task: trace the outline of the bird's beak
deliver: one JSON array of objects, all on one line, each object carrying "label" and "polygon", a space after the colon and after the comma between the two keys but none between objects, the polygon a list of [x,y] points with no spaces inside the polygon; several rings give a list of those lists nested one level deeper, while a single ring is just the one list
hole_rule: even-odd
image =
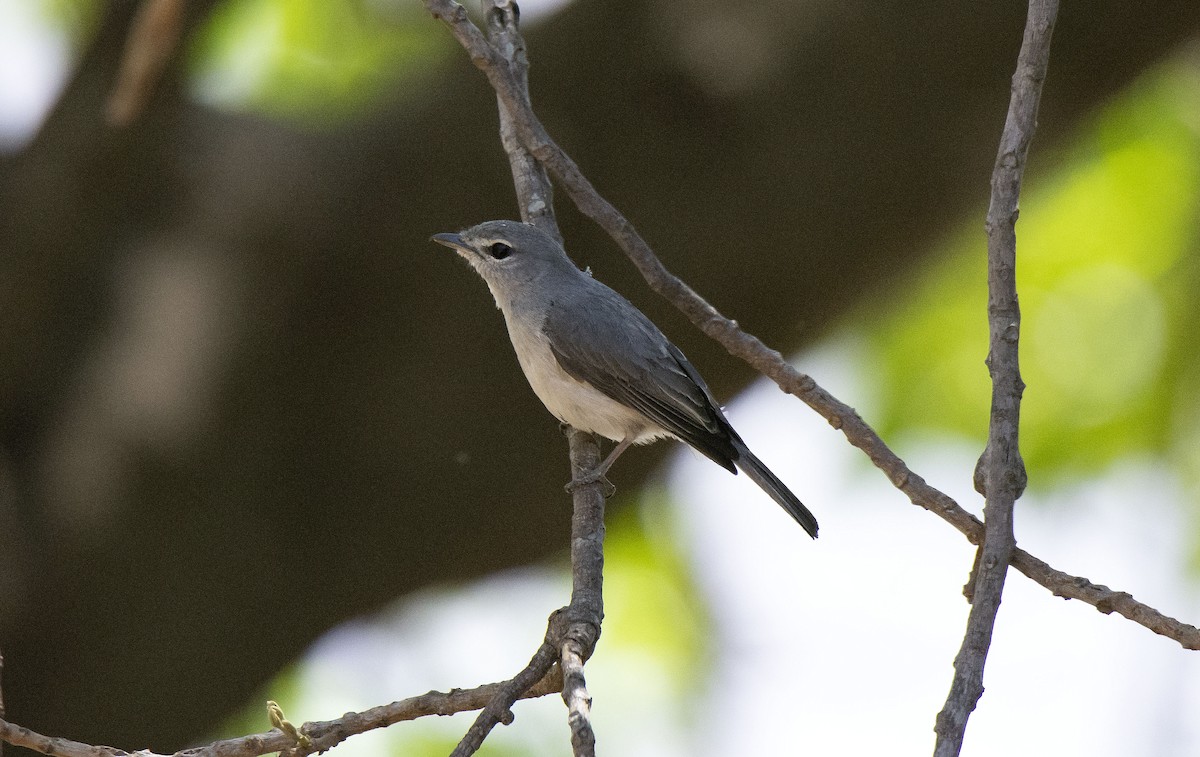
[{"label": "bird's beak", "polygon": [[456,250],[461,253],[470,251],[469,247],[462,239],[459,234],[453,233],[439,233],[432,236],[429,240]]}]

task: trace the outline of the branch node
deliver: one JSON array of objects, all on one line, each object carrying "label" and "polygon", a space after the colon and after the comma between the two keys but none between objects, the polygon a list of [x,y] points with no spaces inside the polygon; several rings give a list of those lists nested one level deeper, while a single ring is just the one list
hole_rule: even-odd
[{"label": "branch node", "polygon": [[1125,592],[1121,592],[1109,591],[1107,596],[1098,601],[1096,605],[1097,610],[1107,615],[1115,611],[1117,603],[1132,599],[1132,595]]}]

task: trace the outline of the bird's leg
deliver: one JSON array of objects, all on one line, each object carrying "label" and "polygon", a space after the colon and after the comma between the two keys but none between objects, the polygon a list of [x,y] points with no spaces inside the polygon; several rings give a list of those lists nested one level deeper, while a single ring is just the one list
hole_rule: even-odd
[{"label": "bird's leg", "polygon": [[606,496],[610,496],[615,489],[605,478],[605,474],[616,460],[634,441],[633,437],[627,437],[619,443],[599,465],[591,471],[583,474],[566,485],[567,492],[573,492],[575,488],[603,480],[608,484],[610,491]]},{"label": "bird's leg", "polygon": [[616,460],[633,442],[633,437],[626,437],[608,455],[588,476],[594,476],[598,479],[604,477],[607,472]]}]

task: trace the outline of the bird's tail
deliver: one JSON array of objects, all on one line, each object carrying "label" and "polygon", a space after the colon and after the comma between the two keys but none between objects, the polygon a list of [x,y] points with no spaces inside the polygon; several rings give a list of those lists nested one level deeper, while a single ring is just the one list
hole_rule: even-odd
[{"label": "bird's tail", "polygon": [[811,537],[816,539],[818,530],[818,523],[814,516],[800,500],[742,443],[734,443],[740,457],[733,461],[738,467],[777,502],[788,514],[792,516]]}]

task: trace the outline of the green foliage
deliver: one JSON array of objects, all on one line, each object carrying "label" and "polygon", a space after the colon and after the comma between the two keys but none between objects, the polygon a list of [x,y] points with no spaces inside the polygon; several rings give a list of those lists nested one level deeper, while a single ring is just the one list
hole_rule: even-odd
[{"label": "green foliage", "polygon": [[628,674],[643,680],[657,673],[659,683],[666,689],[670,702],[684,701],[687,690],[706,672],[708,618],[686,558],[680,551],[671,523],[672,510],[665,492],[643,491],[641,506],[626,506],[608,518],[605,557],[605,619],[602,644],[609,650],[616,649],[637,667]]},{"label": "green foliage", "polygon": [[[1195,261],[1200,179],[1200,71],[1180,61],[1147,76],[1085,126],[1057,166],[1046,166],[1047,155],[1034,146],[1018,224],[1018,282],[1022,313],[1022,374],[1028,386],[1023,403],[1022,448],[1035,483],[1095,471],[1127,455],[1167,455],[1200,469],[1196,429],[1200,382],[1196,324],[1200,279]],[[884,434],[916,429],[946,431],[984,440],[991,388],[984,363],[987,347],[985,242],[981,209],[968,230],[957,233],[904,290],[908,293],[887,312],[861,313],[857,320],[878,360]]]},{"label": "green foliage", "polygon": [[313,125],[335,123],[361,113],[385,94],[438,58],[434,53],[445,47],[445,35],[428,33],[431,22],[419,4],[386,5],[358,0],[235,0],[219,5],[193,45],[190,57],[201,98],[227,107],[244,108]]},{"label": "green foliage", "polygon": [[71,41],[77,46],[81,46],[93,33],[100,19],[101,5],[97,0],[34,0],[42,16],[62,29]]}]

